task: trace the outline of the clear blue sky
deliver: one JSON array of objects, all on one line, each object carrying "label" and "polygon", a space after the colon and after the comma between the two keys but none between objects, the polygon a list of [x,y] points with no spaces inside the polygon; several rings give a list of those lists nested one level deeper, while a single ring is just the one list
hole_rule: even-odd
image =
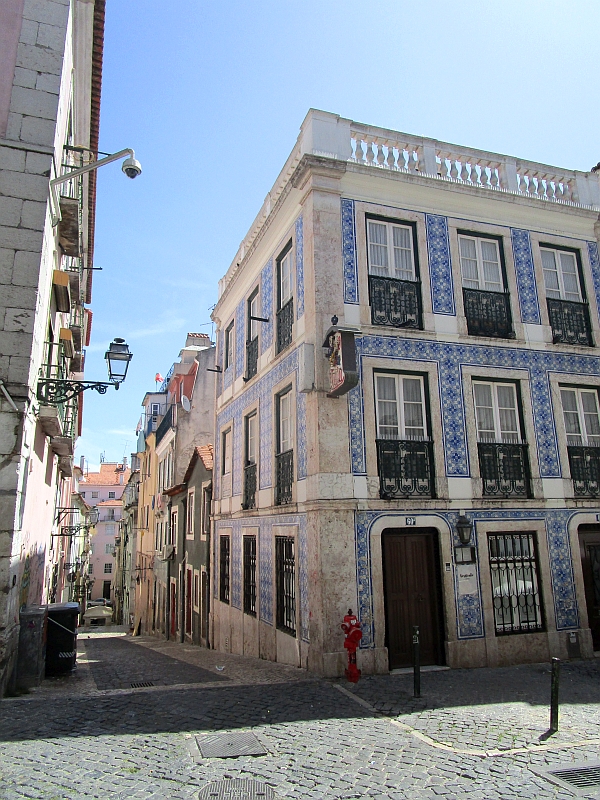
[{"label": "clear blue sky", "polygon": [[363,2],[330,0],[225,0],[216,4],[198,0],[107,0],[100,147],[109,152],[133,146],[144,174],[133,182],[123,177],[118,162],[99,170],[95,265],[103,269],[94,275],[92,343],[86,358],[86,377],[100,381],[106,374],[103,354],[113,336],[124,336],[134,354],[126,384],[102,397],[86,392],[83,436],[77,450],[96,466],[101,452],[114,461],[135,449],[135,429],[145,391],[153,390],[155,372],[165,374],[178,356],[187,331],[211,332],[209,307],[217,300],[217,281],[229,265],[295,141],[308,108],[320,108],[358,121],[574,169],[588,170],[600,160],[598,88],[600,5],[596,0],[395,0]]}]

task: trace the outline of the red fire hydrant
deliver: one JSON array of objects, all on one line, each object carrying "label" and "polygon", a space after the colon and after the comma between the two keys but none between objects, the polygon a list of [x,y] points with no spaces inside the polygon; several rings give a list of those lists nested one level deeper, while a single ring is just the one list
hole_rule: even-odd
[{"label": "red fire hydrant", "polygon": [[357,683],[361,675],[361,671],[357,668],[356,659],[356,652],[362,637],[362,632],[360,624],[356,616],[353,613],[351,608],[345,616],[341,627],[345,634],[344,646],[348,652],[348,668],[344,671],[349,682]]}]

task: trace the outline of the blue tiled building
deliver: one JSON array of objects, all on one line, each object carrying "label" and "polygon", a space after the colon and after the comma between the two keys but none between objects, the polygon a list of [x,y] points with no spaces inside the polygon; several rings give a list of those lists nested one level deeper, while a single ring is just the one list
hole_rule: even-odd
[{"label": "blue tiled building", "polygon": [[600,267],[597,242],[600,187],[597,174],[570,171],[364,125],[313,110],[304,121],[298,141],[223,280],[216,309],[218,378],[215,439],[212,640],[217,648],[298,664],[325,675],[341,675],[346,661],[340,624],[349,607],[359,615],[363,632],[358,664],[366,672],[385,672],[411,663],[413,627],[419,625],[423,663],[457,666],[495,665],[582,655],[600,649]]}]

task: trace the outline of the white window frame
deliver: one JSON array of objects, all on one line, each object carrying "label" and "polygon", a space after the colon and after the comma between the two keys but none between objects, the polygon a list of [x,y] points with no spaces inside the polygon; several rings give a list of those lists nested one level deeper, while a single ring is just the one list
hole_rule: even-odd
[{"label": "white window frame", "polygon": [[104,566],[104,573],[102,574],[108,575],[112,575],[112,567],[113,567],[112,563],[106,563],[105,561]]},{"label": "white window frame", "polygon": [[[459,255],[461,267],[461,273],[462,285],[465,289],[469,289],[501,293],[505,292],[504,277],[502,267],[502,263],[499,243],[497,239],[482,236],[459,234],[458,239]],[[476,251],[477,286],[466,285],[466,281],[473,283],[476,281],[472,278],[465,278],[463,258],[468,258],[463,255],[461,242],[468,241],[474,242]],[[498,281],[487,281],[484,272],[484,261],[482,249],[482,242],[495,245]],[[499,288],[490,288],[492,285]]]},{"label": "white window frame", "polygon": [[[579,265],[576,253],[572,251],[548,247],[540,247],[546,295],[548,298],[572,302],[583,302],[583,296],[579,269]],[[567,256],[573,259],[575,267],[575,273],[578,289],[577,298],[565,296],[574,292],[568,292],[565,288],[564,273],[562,259],[562,255]],[[546,274],[551,271],[544,265],[543,256],[544,253],[551,253],[554,258],[554,263],[557,269],[551,270],[557,274],[558,289],[549,289],[546,279]]]},{"label": "white window frame", "polygon": [[225,329],[224,334],[224,369],[226,370],[234,364],[235,352],[235,321],[231,320],[229,324]]},{"label": "white window frame", "polygon": [[[590,412],[586,412],[583,405],[583,395],[586,394],[594,397],[596,412],[595,416],[600,426],[600,405],[597,390],[585,387],[560,386],[561,399],[561,403],[563,411],[563,420],[567,442],[567,446],[575,446],[596,447],[600,446],[600,434],[589,434],[586,416],[590,416]],[[577,421],[580,433],[578,434],[568,432],[567,417],[566,415],[575,413],[575,411],[565,409],[563,394],[565,392],[571,392],[575,394],[576,402]],[[580,438],[579,442],[568,440],[575,437]]]},{"label": "white window frame", "polygon": [[[410,440],[417,441],[429,441],[426,407],[425,382],[424,376],[407,373],[388,373],[376,372],[374,376],[375,389],[376,439],[388,439],[404,441]],[[413,401],[405,401],[404,394],[404,380],[417,380],[420,385],[420,398],[423,436],[406,436],[406,419],[405,404]],[[380,397],[379,378],[393,379],[395,384],[395,399],[398,436],[382,436],[382,424],[380,420],[381,413],[380,408],[380,402],[394,402]]]},{"label": "white window frame", "polygon": [[257,286],[250,296],[247,303],[248,313],[248,341],[252,341],[256,338],[258,338],[259,332],[259,322],[250,318],[252,317],[256,317],[260,316],[259,311],[259,290]]},{"label": "white window frame", "polygon": [[[366,221],[367,235],[368,271],[370,275],[412,282],[416,281],[416,273],[413,226],[396,222],[374,219],[367,217]],[[396,264],[395,249],[410,253],[411,270],[400,270],[400,273],[410,273],[410,275],[398,274],[399,270]],[[398,247],[394,242],[394,232],[396,228],[409,233],[410,239],[410,248]],[[373,242],[371,236],[371,225],[378,225],[384,227],[386,231],[386,243]],[[373,265],[373,247],[385,247],[387,265]]]},{"label": "white window frame", "polygon": [[194,613],[199,613],[200,609],[200,597],[201,591],[200,574],[199,570],[194,569],[192,579],[192,605]]},{"label": "white window frame", "polygon": [[289,245],[277,259],[277,268],[278,310],[284,307],[293,297],[293,265],[292,260],[293,246]]},{"label": "white window frame", "polygon": [[176,547],[177,543],[178,523],[178,508],[173,508],[175,509],[171,509],[171,517],[169,529],[169,544]]},{"label": "white window frame", "polygon": [[[245,418],[245,440],[244,445],[245,449],[244,460],[244,466],[258,463],[258,416],[257,411],[251,411]],[[254,429],[253,436],[250,436],[251,428],[251,424]]]},{"label": "white window frame", "polygon": [[[291,386],[277,395],[277,455],[294,450],[294,424],[293,391]],[[282,413],[282,409],[289,405],[287,418]],[[289,429],[285,430],[286,422]]]},{"label": "white window frame", "polygon": [[[492,444],[496,443],[523,444],[524,439],[521,427],[519,395],[516,382],[490,381],[477,380],[473,382],[473,400],[475,412],[475,423],[478,442]],[[487,386],[491,388],[492,408],[494,427],[494,438],[482,438],[479,420],[478,408],[489,408],[489,406],[478,406],[476,395],[476,386]],[[516,431],[502,431],[498,393],[500,387],[504,388],[511,387],[515,403],[513,407],[516,423]],[[509,408],[507,405],[501,408]]]},{"label": "white window frame", "polygon": [[186,523],[186,539],[193,539],[195,535],[194,514],[195,516],[195,488],[189,488],[187,498]]},{"label": "white window frame", "polygon": [[232,428],[230,427],[222,431],[222,448],[221,469],[221,473],[223,476],[231,474],[232,468]]}]

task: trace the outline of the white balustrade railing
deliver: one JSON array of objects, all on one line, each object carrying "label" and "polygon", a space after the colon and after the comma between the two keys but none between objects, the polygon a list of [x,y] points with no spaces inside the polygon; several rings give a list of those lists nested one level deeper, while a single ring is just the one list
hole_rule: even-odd
[{"label": "white balustrade railing", "polygon": [[304,121],[296,144],[250,229],[225,277],[220,282],[220,296],[224,292],[240,264],[250,251],[262,226],[275,207],[303,156],[308,155],[356,164],[368,168],[400,172],[436,179],[470,187],[509,193],[527,198],[600,210],[600,188],[599,173],[564,170],[533,162],[522,161],[508,156],[467,148],[407,134],[357,123],[326,112],[311,110]]}]

